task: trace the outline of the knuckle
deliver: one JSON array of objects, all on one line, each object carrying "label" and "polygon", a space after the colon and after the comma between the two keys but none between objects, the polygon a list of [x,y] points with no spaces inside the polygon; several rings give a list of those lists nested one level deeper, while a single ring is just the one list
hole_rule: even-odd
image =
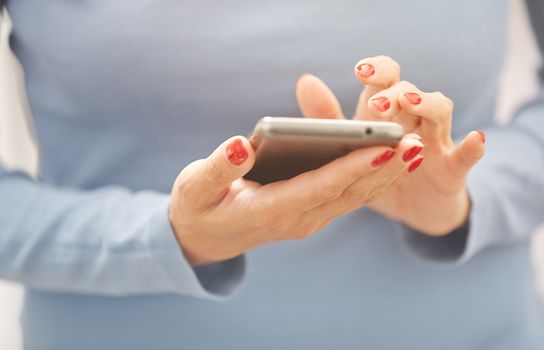
[{"label": "knuckle", "polygon": [[443,111],[447,115],[452,113],[454,108],[454,103],[451,99],[441,92],[437,91],[432,93],[432,94],[436,99],[437,103],[441,106]]},{"label": "knuckle", "polygon": [[272,216],[262,220],[261,225],[262,230],[267,234],[275,235],[281,235],[288,231],[289,226],[286,218],[282,216]]},{"label": "knuckle", "polygon": [[368,190],[364,191],[358,190],[360,191],[354,190],[347,191],[342,195],[342,199],[345,208],[358,208],[363,206],[371,202],[376,200],[384,191],[386,186],[384,183],[372,184],[373,187]]},{"label": "knuckle", "polygon": [[223,171],[219,160],[215,157],[210,157],[209,159],[208,157],[207,170],[207,175],[211,178],[215,179],[219,179],[223,177],[224,175],[224,171]]},{"label": "knuckle", "polygon": [[349,173],[348,174],[350,180],[352,181],[356,181],[365,176],[366,174],[367,176],[367,168],[363,166],[359,165],[360,166],[352,167],[354,168],[348,170]]},{"label": "knuckle", "polygon": [[327,202],[335,200],[338,196],[339,195],[337,186],[334,184],[328,184],[330,185],[325,185],[321,187],[318,191],[318,195],[317,196],[320,201]]},{"label": "knuckle", "polygon": [[368,193],[367,194],[365,200],[365,204],[370,203],[374,201],[380,197],[384,190],[383,186],[372,190]]},{"label": "knuckle", "polygon": [[355,206],[365,202],[366,196],[366,194],[355,190],[346,190],[341,196],[341,200],[345,207],[346,206]]},{"label": "knuckle", "polygon": [[435,91],[431,93],[433,94],[432,95],[436,97],[439,100],[443,100],[448,98],[440,91]]},{"label": "knuckle", "polygon": [[397,86],[403,89],[404,90],[418,90],[415,84],[412,83],[406,80],[403,80],[398,83],[397,82]]}]

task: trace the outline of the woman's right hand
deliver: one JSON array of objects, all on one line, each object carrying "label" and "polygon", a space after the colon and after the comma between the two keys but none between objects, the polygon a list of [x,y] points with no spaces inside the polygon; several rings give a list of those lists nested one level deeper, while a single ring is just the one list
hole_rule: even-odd
[{"label": "woman's right hand", "polygon": [[406,135],[395,149],[387,147],[374,147],[357,150],[318,169],[304,173],[291,179],[263,185],[242,178],[254,165],[255,154],[248,140],[240,136],[231,138],[218,147],[208,158],[195,161],[182,170],[174,183],[169,212],[170,221],[182,249],[189,262],[194,266],[220,261],[235,257],[250,249],[276,241],[304,238],[318,231],[337,217],[364,206],[378,196],[393,182],[408,173],[408,166],[416,157],[407,162],[403,161],[403,153],[415,146],[424,147],[417,137]]}]

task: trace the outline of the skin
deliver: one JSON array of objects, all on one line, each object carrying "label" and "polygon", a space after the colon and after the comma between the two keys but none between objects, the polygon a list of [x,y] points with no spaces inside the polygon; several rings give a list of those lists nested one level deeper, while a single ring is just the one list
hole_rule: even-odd
[{"label": "skin", "polygon": [[[365,86],[360,96],[354,119],[394,121],[403,124],[406,131],[420,135],[425,147],[422,153],[426,159],[418,170],[409,176],[401,176],[377,199],[369,203],[369,207],[390,218],[401,222],[429,236],[444,236],[461,226],[467,220],[470,209],[470,203],[466,185],[467,176],[470,170],[485,153],[483,134],[472,130],[457,147],[451,139],[451,126],[454,103],[440,92],[423,92],[414,85],[406,81],[400,81],[400,65],[386,55],[362,59],[355,66],[354,73],[361,83]],[[331,90],[317,77],[307,74],[301,77],[297,84],[297,98],[304,117],[325,118],[344,118],[340,105]],[[384,112],[371,100],[386,96],[390,102],[390,107]],[[371,76],[365,77],[359,73],[358,66],[365,63],[374,66],[374,72]],[[404,93],[417,93],[422,99],[418,105],[411,103]]]},{"label": "skin", "polygon": [[[338,217],[367,205],[378,197],[393,183],[406,174],[408,166],[422,156],[417,156],[409,161],[404,161],[401,155],[415,146],[424,147],[419,138],[408,135],[401,140],[393,157],[380,165],[372,165],[373,161],[392,148],[386,147],[374,147],[355,151],[316,170],[305,173],[291,179],[262,186],[242,178],[254,165],[255,155],[247,139],[241,136],[230,138],[218,147],[209,157],[195,161],[182,170],[173,185],[169,215],[170,221],[186,258],[194,266],[220,261],[235,257],[253,248],[276,241],[300,239],[310,236]],[[247,157],[239,166],[229,161],[228,145],[239,139],[247,152]]]},{"label": "skin", "polygon": [[[253,248],[277,241],[299,239],[310,236],[338,217],[367,205],[386,216],[404,223],[428,235],[441,237],[466,222],[470,205],[465,185],[468,172],[484,154],[483,137],[477,132],[470,132],[457,148],[450,137],[453,102],[439,92],[425,93],[409,82],[400,81],[400,66],[388,56],[378,56],[362,60],[356,65],[355,74],[364,85],[354,118],[366,120],[386,120],[402,123],[409,133],[399,143],[392,158],[378,165],[372,162],[391,149],[387,147],[375,147],[357,150],[322,167],[291,179],[263,186],[242,178],[254,164],[255,154],[247,139],[239,135],[225,141],[209,157],[195,161],[182,170],[173,185],[169,217],[179,243],[189,262],[194,266],[220,261],[235,257]],[[344,118],[341,106],[331,90],[317,77],[305,73],[298,81],[296,90],[297,98],[303,116],[318,118]],[[229,161],[229,147],[235,141],[248,154],[235,162]],[[367,77],[359,74],[357,68],[362,63],[372,64],[375,73]],[[389,102],[389,108],[383,112],[372,100],[385,96]],[[405,92],[417,93],[422,99],[416,106],[405,97]],[[425,148],[409,161],[402,157],[414,147]],[[426,160],[417,171],[409,172],[410,165],[421,161],[424,155]]]}]

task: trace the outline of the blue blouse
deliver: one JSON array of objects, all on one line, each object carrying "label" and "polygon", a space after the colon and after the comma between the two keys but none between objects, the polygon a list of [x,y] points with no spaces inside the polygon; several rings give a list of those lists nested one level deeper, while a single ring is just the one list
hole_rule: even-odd
[{"label": "blue blouse", "polygon": [[[164,0],[6,0],[14,25],[10,45],[22,64],[41,157],[40,180],[34,181],[24,174],[0,169],[0,277],[23,282],[27,288],[23,317],[24,339],[27,349],[323,349],[544,349],[544,313],[534,288],[528,250],[528,236],[544,218],[544,94],[517,112],[513,122],[501,128],[494,123],[497,82],[504,56],[507,2],[503,0],[452,1],[350,0],[202,1]],[[347,113],[353,110],[361,87],[351,73],[357,59],[384,53],[399,61],[405,78],[427,91],[441,90],[456,102],[453,133],[459,138],[471,130],[484,129],[488,137],[486,156],[471,173],[468,186],[473,202],[468,236],[454,235],[433,239],[412,231],[365,208],[339,219],[323,231],[305,240],[270,244],[227,262],[191,269],[178,247],[167,218],[170,187],[178,172],[191,161],[205,156],[230,135],[247,134],[262,115],[299,115],[293,91],[297,77],[308,71],[321,77],[337,92]],[[543,20],[544,11],[536,0],[532,15]]]}]

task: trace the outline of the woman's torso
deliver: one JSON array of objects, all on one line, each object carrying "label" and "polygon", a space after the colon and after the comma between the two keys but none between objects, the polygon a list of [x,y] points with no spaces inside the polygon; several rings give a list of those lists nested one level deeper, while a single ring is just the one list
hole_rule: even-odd
[{"label": "woman's torso", "polygon": [[[488,123],[493,119],[495,89],[503,57],[506,1],[483,0],[463,3],[448,1],[243,1],[67,1],[7,0],[14,23],[12,46],[26,73],[27,89],[42,153],[42,180],[50,184],[91,189],[118,183],[134,190],[153,189],[167,192],[179,170],[193,160],[205,156],[229,135],[247,134],[262,115],[299,115],[293,91],[297,77],[306,71],[320,76],[338,93],[346,114],[352,113],[360,88],[352,74],[352,67],[359,58],[384,53],[397,59],[403,68],[403,77],[425,90],[441,90],[456,102],[454,133],[460,134]],[[175,295],[114,298],[28,291],[24,315],[25,338],[29,347],[58,349],[75,342],[82,348],[186,348],[211,349],[400,348],[437,349],[528,348],[532,332],[539,324],[526,243],[486,250],[461,267],[446,269],[415,261],[402,249],[392,223],[369,211],[363,210],[339,219],[322,232],[306,240],[274,244],[248,253],[248,274],[240,293],[224,304]]]}]

